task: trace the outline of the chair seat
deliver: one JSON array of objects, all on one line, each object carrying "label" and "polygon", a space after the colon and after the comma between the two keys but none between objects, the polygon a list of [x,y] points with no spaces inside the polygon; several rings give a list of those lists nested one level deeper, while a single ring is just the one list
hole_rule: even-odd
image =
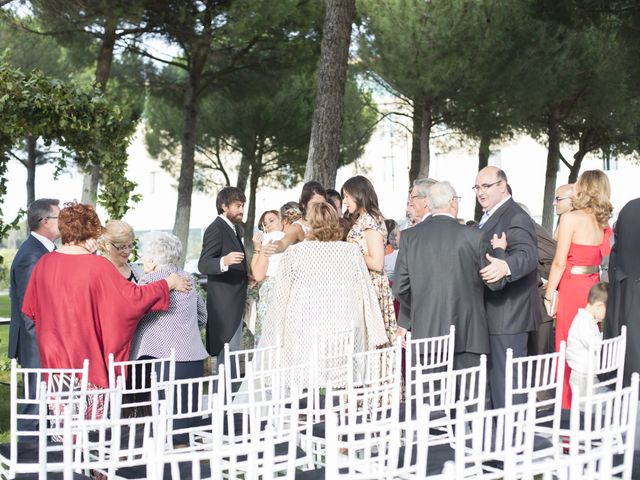
[{"label": "chair seat", "polygon": [[[430,410],[430,421],[439,420],[446,417],[446,415],[444,411],[440,409],[436,410]],[[403,423],[406,419],[406,402],[401,402],[399,406],[399,420]],[[411,401],[411,420],[416,420],[416,404],[415,399]]]},{"label": "chair seat", "polygon": [[[448,444],[440,444],[428,447],[427,462],[427,468],[426,475],[428,476],[441,474],[445,463],[449,461],[454,461],[455,457],[455,450]],[[399,452],[398,467],[402,468],[404,464],[405,447],[400,447]],[[415,462],[417,457],[416,446],[414,445],[412,449],[411,460],[412,465]]]},{"label": "chair seat", "polygon": [[[275,445],[275,456],[278,457],[286,456],[288,452],[288,442],[283,442]],[[306,457],[306,452],[302,449],[300,447],[296,447],[296,459],[300,459]],[[242,462],[246,461],[247,458],[246,455],[240,455],[236,457],[237,461]],[[262,458],[263,456],[262,452],[260,452],[257,458]]]},{"label": "chair seat", "polygon": [[[23,464],[39,463],[39,444],[37,439],[19,442],[17,445],[18,455],[17,462]],[[63,461],[62,443],[58,442],[47,442],[48,447],[59,447],[59,450],[53,451],[47,453],[47,461],[51,463],[59,463]],[[10,443],[5,443],[0,445],[0,456],[8,461],[10,458]]]},{"label": "chair seat", "polygon": [[[137,466],[120,468],[116,471],[116,475],[119,477],[131,480],[136,479],[147,479],[147,466],[145,460],[145,464]],[[180,475],[176,478],[183,480],[187,480],[192,478],[192,462],[187,461],[185,462],[179,462],[178,467]],[[204,461],[200,461],[200,474],[202,478],[211,478],[211,470],[208,462]],[[163,474],[163,478],[174,478],[171,473],[171,464],[165,464]]]}]

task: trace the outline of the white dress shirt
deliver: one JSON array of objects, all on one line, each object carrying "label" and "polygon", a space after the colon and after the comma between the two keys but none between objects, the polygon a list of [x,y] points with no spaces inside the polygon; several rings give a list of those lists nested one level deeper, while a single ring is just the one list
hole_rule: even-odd
[{"label": "white dress shirt", "polygon": [[[236,227],[224,214],[219,214],[218,216],[224,220],[231,228],[237,236],[237,232]],[[221,272],[225,272],[229,270],[229,266],[224,264],[224,257],[221,257],[220,262],[220,266]]]},{"label": "white dress shirt", "polygon": [[42,243],[49,252],[51,252],[56,248],[54,242],[53,242],[49,239],[35,232],[31,232],[32,237],[33,236]]}]

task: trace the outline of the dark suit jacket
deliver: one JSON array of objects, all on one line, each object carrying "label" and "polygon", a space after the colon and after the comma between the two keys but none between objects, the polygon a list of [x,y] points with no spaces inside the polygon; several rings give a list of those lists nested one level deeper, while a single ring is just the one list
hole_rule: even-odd
[{"label": "dark suit jacket", "polygon": [[220,261],[222,257],[233,251],[245,251],[240,238],[224,220],[218,217],[205,231],[202,250],[198,266],[200,273],[208,275],[207,292],[207,306],[208,318],[206,334],[206,345],[208,352],[212,355],[218,355],[222,350],[226,342],[230,341],[242,320],[247,292],[248,278],[248,271],[246,260],[239,264],[229,266],[227,272],[221,272]]},{"label": "dark suit jacket", "polygon": [[29,234],[27,239],[20,247],[12,263],[10,270],[10,290],[11,312],[10,333],[8,354],[9,358],[16,358],[25,367],[39,367],[40,363],[39,351],[36,340],[35,325],[31,320],[22,313],[22,306],[25,292],[33,269],[40,258],[48,252],[47,248],[37,239],[33,235]]},{"label": "dark suit jacket", "polygon": [[640,310],[640,255],[638,254],[640,242],[640,197],[627,203],[620,212],[614,229],[615,241],[610,255],[609,268],[609,295],[607,305],[606,317],[603,323],[604,338],[610,338],[620,335],[621,326],[626,325],[627,329],[627,342],[624,373],[624,381],[627,386],[630,382],[631,374],[639,369],[640,361],[640,318],[637,314]]},{"label": "dark suit jacket", "polygon": [[508,244],[505,254],[505,259],[512,274],[507,278],[502,290],[494,291],[485,287],[485,307],[488,315],[489,333],[494,335],[505,334],[515,334],[534,331],[541,321],[537,285],[537,273],[538,261],[536,237],[534,223],[530,216],[510,198],[491,215],[481,230],[485,236],[485,241],[489,244],[494,233],[499,235],[505,231]]},{"label": "dark suit jacket", "polygon": [[424,338],[448,334],[450,325],[456,326],[455,352],[489,353],[489,343],[487,317],[483,302],[484,284],[478,272],[485,263],[484,259],[489,250],[481,230],[459,224],[454,218],[438,215],[414,227],[403,231],[395,269],[394,292],[409,315],[400,317],[400,326],[410,330],[413,338]]},{"label": "dark suit jacket", "polygon": [[546,287],[542,282],[542,278],[548,279],[551,267],[555,254],[557,243],[546,229],[534,221],[537,242],[538,262],[537,278],[538,284],[538,291],[540,299],[541,322],[548,322],[553,320],[547,314],[543,303]]}]

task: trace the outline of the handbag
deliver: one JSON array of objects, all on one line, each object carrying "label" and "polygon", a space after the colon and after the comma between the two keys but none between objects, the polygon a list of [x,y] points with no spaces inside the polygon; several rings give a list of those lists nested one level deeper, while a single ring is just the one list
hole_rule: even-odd
[{"label": "handbag", "polygon": [[549,306],[547,310],[547,314],[551,317],[555,317],[558,309],[559,294],[557,290],[556,290],[552,293]]}]

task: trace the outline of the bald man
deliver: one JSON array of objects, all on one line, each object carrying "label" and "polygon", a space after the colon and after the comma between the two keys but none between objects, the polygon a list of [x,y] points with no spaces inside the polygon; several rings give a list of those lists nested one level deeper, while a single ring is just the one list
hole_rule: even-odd
[{"label": "bald man", "polygon": [[556,190],[553,205],[555,209],[557,215],[560,216],[568,211],[572,209],[571,199],[572,199],[575,193],[575,188],[574,184],[566,184],[559,186]]},{"label": "bald man", "polygon": [[509,192],[507,176],[503,170],[490,166],[483,169],[478,173],[474,187],[477,200],[485,212],[479,226],[484,235],[486,246],[490,245],[492,238],[506,234],[507,246],[500,259],[488,256],[490,264],[481,270],[481,277],[486,284],[503,282],[503,289],[496,291],[485,287],[484,303],[487,314],[489,331],[490,353],[488,361],[488,377],[492,403],[494,408],[502,408],[505,404],[505,384],[506,350],[512,348],[514,358],[526,356],[529,332],[535,331],[540,319],[537,274],[538,259],[536,235],[533,221],[529,215],[513,201]]}]

